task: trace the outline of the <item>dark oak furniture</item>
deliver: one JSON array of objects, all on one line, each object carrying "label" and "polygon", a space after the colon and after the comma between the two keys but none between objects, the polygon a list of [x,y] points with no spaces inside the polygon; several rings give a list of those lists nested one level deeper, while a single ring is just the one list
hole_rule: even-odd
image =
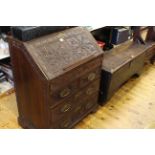
[{"label": "dark oak furniture", "polygon": [[80,27],[76,27],[57,33],[51,34],[37,38],[27,42],[23,42],[11,37],[9,39],[10,49],[12,61],[15,85],[19,116],[19,122],[22,127],[27,128],[71,128],[88,114],[96,109],[98,105],[98,98],[100,81],[101,69],[103,57],[103,52],[97,44],[95,40],[90,33],[85,29]]},{"label": "dark oak furniture", "polygon": [[119,88],[122,84],[128,80],[131,76],[136,75],[134,74],[140,75],[141,72],[144,65],[145,57],[146,46],[144,45],[133,44],[132,40],[127,42],[105,53],[102,68],[102,77],[100,89],[100,94],[99,101],[102,106],[105,102],[105,101],[109,100],[112,96]]}]

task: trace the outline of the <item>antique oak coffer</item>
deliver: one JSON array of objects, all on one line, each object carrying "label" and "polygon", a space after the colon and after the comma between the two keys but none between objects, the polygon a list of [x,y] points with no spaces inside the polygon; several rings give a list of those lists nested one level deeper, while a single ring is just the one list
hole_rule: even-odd
[{"label": "antique oak coffer", "polygon": [[95,40],[87,30],[81,27],[76,27],[56,33],[46,35],[29,41],[23,42],[11,37],[10,37],[9,41],[12,61],[18,107],[19,115],[19,122],[22,127],[27,128],[71,128],[88,114],[96,109],[97,107],[102,62],[103,58],[103,52],[97,44]]},{"label": "antique oak coffer", "polygon": [[144,65],[145,55],[145,46],[143,45],[134,44],[130,41],[128,41],[123,44],[105,53],[102,68],[102,77],[100,89],[100,94],[99,101],[101,105],[105,104],[105,101],[109,100],[113,95],[119,88],[122,84],[128,80],[131,76],[136,75],[134,74],[140,75]]}]

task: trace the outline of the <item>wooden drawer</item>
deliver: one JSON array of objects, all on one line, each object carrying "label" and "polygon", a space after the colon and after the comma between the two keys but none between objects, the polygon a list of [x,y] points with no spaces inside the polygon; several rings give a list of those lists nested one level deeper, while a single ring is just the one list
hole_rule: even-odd
[{"label": "wooden drawer", "polygon": [[76,107],[73,112],[73,120],[75,121],[80,117],[86,113],[94,107],[98,105],[98,98],[99,92],[95,92],[93,96],[92,94],[92,97],[86,99],[81,102],[76,104]]},{"label": "wooden drawer", "polygon": [[66,117],[64,118],[60,121],[57,121],[52,123],[50,128],[57,129],[67,129],[71,128],[73,124],[73,120],[71,116],[69,114],[68,116],[64,116]]},{"label": "wooden drawer", "polygon": [[101,72],[101,68],[95,68],[95,69],[86,74],[80,78],[80,88],[83,88],[84,87],[93,81],[94,81],[99,78],[100,78]]},{"label": "wooden drawer", "polygon": [[93,83],[87,86],[87,87],[82,90],[78,92],[74,95],[74,100],[78,102],[80,102],[81,98],[89,98],[97,92],[99,91],[100,81],[100,79],[95,80],[97,81],[91,82]]},{"label": "wooden drawer", "polygon": [[68,99],[67,100],[59,104],[59,105],[52,109],[50,109],[50,112],[51,122],[54,122],[60,120],[64,117],[68,115],[69,114],[71,114],[75,107],[75,100],[74,102],[73,97],[72,97]]},{"label": "wooden drawer", "polygon": [[[65,86],[54,92],[50,94],[51,102],[50,100],[51,105],[54,104],[59,104],[56,102],[61,102],[61,101],[66,99],[75,93],[78,89],[79,80],[77,80]],[[63,81],[62,82],[63,84]]]}]

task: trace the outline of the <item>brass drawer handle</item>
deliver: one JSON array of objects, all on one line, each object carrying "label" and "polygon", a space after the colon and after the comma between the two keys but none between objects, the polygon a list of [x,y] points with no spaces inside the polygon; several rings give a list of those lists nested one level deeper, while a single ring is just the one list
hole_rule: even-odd
[{"label": "brass drawer handle", "polygon": [[96,74],[94,73],[90,73],[88,76],[88,81],[92,81],[96,78]]},{"label": "brass drawer handle", "polygon": [[66,97],[70,95],[71,91],[69,88],[67,88],[63,90],[60,92],[60,97],[62,98]]},{"label": "brass drawer handle", "polygon": [[61,108],[61,112],[63,112],[63,113],[67,112],[71,110],[71,104],[66,104]]},{"label": "brass drawer handle", "polygon": [[88,88],[86,92],[87,95],[89,95],[93,94],[94,90],[95,92],[94,88]]}]

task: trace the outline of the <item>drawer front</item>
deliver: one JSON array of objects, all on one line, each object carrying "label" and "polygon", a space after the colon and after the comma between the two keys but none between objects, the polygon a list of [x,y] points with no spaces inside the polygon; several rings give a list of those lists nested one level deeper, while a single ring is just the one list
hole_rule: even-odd
[{"label": "drawer front", "polygon": [[80,78],[80,88],[82,88],[86,86],[91,83],[91,82],[96,80],[96,79],[100,78],[101,74],[101,68],[95,68],[94,70],[89,72]]},{"label": "drawer front", "polygon": [[[83,106],[86,101],[87,100],[91,99],[91,100],[95,98],[96,100],[98,99],[99,85],[100,81],[98,80],[94,82],[86,88],[85,89],[78,92],[71,97],[62,102],[57,106],[54,108],[53,109],[51,105],[50,112],[51,123],[52,122],[56,122],[54,121],[60,120],[64,117],[71,114],[71,113],[75,113],[80,111],[84,108]],[[91,108],[91,105],[92,103],[93,102],[89,103],[88,104],[86,107],[87,109]]]},{"label": "drawer front", "polygon": [[50,113],[51,117],[50,115],[51,119],[51,122],[54,122],[60,120],[64,117],[66,117],[69,113],[70,115],[75,107],[75,100],[74,102],[73,97],[70,98],[61,103],[56,107],[52,109],[50,109]]},{"label": "drawer front", "polygon": [[64,116],[66,117],[61,120],[55,122],[51,124],[51,128],[58,129],[67,129],[71,128],[73,124],[73,120],[71,115],[67,115],[69,116]]},{"label": "drawer front", "polygon": [[[64,100],[73,95],[78,89],[79,81],[78,80],[73,82],[72,83],[61,88],[55,92],[51,93],[53,92],[50,93],[51,105],[52,103],[59,104],[57,102],[63,101]],[[63,80],[62,82],[64,82]]]},{"label": "drawer front", "polygon": [[98,94],[99,96],[98,92],[95,92],[94,95],[91,96],[91,97],[84,100],[80,103],[76,104],[76,107],[73,112],[73,120],[75,121],[87,113],[89,112],[87,111],[89,111],[98,105]]},{"label": "drawer front", "polygon": [[74,95],[74,100],[78,102],[81,102],[79,101],[83,98],[89,98],[97,92],[99,91],[100,83],[100,79],[95,80],[94,82],[91,82],[93,83],[87,86],[87,87],[82,90],[78,92]]}]

